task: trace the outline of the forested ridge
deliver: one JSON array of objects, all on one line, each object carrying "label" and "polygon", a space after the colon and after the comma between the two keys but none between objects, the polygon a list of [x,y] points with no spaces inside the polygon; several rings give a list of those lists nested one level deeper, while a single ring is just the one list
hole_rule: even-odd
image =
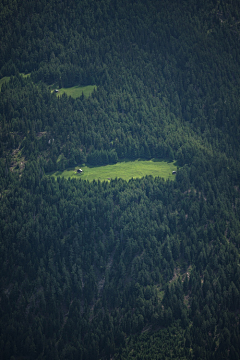
[{"label": "forested ridge", "polygon": [[[239,1],[176,1],[111,0],[107,1],[0,1],[0,274],[0,354],[3,359],[240,359],[240,275],[239,258],[240,236],[240,140],[239,104],[240,86]],[[115,163],[124,159],[133,160],[139,158],[177,160],[178,168],[174,182],[148,176],[128,181],[116,179],[106,182],[50,177],[51,172],[87,163],[94,166]],[[65,94],[60,96],[53,90],[78,85],[97,85],[89,98],[82,94],[75,99]]]}]

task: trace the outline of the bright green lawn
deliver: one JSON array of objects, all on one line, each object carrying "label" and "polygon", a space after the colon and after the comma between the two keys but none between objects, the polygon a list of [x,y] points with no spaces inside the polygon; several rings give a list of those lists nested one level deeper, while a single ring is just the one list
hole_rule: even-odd
[{"label": "bright green lawn", "polygon": [[97,87],[94,85],[90,85],[86,86],[77,86],[66,88],[57,89],[59,90],[57,94],[59,96],[63,95],[63,93],[65,93],[75,99],[78,97],[80,97],[82,94],[83,93],[85,97],[89,97],[89,95],[93,92],[94,88],[95,88],[96,91]]},{"label": "bright green lawn", "polygon": [[169,162],[157,160],[154,159],[149,161],[145,160],[127,161],[118,162],[118,164],[95,167],[81,166],[83,173],[79,174],[75,171],[79,168],[77,167],[73,170],[66,170],[62,172],[54,172],[53,177],[62,176],[65,178],[79,178],[79,179],[92,181],[93,180],[107,181],[111,179],[120,178],[127,180],[134,178],[141,178],[147,175],[151,175],[154,177],[161,177],[165,179],[174,179],[176,175],[172,175],[172,171],[176,171],[177,169],[176,164],[173,162],[169,163]]}]

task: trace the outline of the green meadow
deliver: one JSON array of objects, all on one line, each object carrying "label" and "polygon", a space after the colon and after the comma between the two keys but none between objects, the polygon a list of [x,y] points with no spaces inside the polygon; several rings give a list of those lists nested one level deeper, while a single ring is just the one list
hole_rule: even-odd
[{"label": "green meadow", "polygon": [[86,86],[75,86],[67,88],[64,88],[58,89],[57,97],[58,96],[64,95],[62,94],[65,93],[75,99],[78,97],[80,97],[82,94],[83,93],[85,97],[89,97],[89,95],[95,90],[93,89],[97,90],[97,87],[94,85],[90,85]]},{"label": "green meadow", "polygon": [[[8,83],[10,79],[10,76],[6,76],[0,79],[0,90],[1,88],[3,83],[6,83],[4,82]],[[22,77],[26,77],[30,76],[30,73],[26,74],[20,73],[20,75],[24,76]]]},{"label": "green meadow", "polygon": [[112,165],[108,165],[96,167],[89,167],[85,165],[81,166],[83,172],[79,174],[77,172],[78,166],[74,169],[68,170],[61,172],[57,171],[52,175],[57,178],[59,176],[66,178],[76,178],[91,181],[95,180],[106,181],[117,178],[121,178],[125,180],[129,180],[132,178],[141,178],[147,175],[151,175],[154,177],[161,177],[165,179],[174,179],[176,175],[172,175],[172,171],[176,171],[177,167],[175,162],[170,162],[153,159],[151,160],[147,160],[123,161]]},{"label": "green meadow", "polygon": [[[94,90],[94,89],[97,90],[97,86],[95,85],[90,85],[86,86],[75,86],[67,88],[64,88],[58,89],[57,96],[62,96],[63,94],[64,93],[69,96],[70,96],[75,99],[83,94],[85,97],[89,97]],[[8,82],[9,82],[10,78],[9,76],[6,76],[0,79],[0,90],[1,88],[3,83]],[[23,77],[27,77],[30,76],[30,73],[26,74],[20,73]],[[54,92],[56,88],[55,89],[53,84],[50,88],[53,89],[50,91]]]},{"label": "green meadow", "polygon": [[0,90],[2,86],[5,82],[8,83],[10,79],[11,78],[6,76],[0,79]]}]

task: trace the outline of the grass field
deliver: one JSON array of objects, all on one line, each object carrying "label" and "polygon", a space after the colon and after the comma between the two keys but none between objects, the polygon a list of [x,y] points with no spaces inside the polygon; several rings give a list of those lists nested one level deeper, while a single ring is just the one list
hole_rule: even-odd
[{"label": "grass field", "polygon": [[66,88],[64,88],[58,89],[58,91],[57,95],[60,96],[64,94],[62,93],[65,93],[75,99],[78,97],[80,97],[82,94],[83,93],[85,97],[89,97],[89,95],[93,92],[94,88],[95,88],[96,91],[97,87],[94,85],[90,85],[86,86],[77,86]]},{"label": "grass field", "polygon": [[[6,76],[0,79],[0,90],[1,88],[3,83],[6,83],[4,82],[8,83],[10,79],[10,77]],[[23,77],[27,77],[30,76],[30,73],[26,74],[20,73]]]},{"label": "grass field", "polygon": [[2,86],[2,84],[6,82],[7,83],[10,79],[10,77],[4,77],[0,79],[0,90]]},{"label": "grass field", "polygon": [[165,179],[170,179],[174,180],[175,176],[176,175],[172,175],[172,171],[176,171],[177,167],[175,162],[170,162],[152,159],[148,161],[147,160],[125,161],[119,162],[116,164],[96,167],[80,166],[83,172],[79,174],[75,171],[79,168],[77,166],[75,169],[67,170],[61,172],[57,172],[53,173],[54,178],[55,177],[61,176],[65,178],[77,178],[79,179],[93,181],[93,180],[108,181],[112,179],[119,178],[126,180],[133,178],[141,178],[147,175],[151,175],[154,177],[161,177]]},{"label": "grass field", "polygon": [[25,73],[20,73],[20,75],[21,75],[25,78],[30,76],[31,74],[30,73],[24,74]]}]

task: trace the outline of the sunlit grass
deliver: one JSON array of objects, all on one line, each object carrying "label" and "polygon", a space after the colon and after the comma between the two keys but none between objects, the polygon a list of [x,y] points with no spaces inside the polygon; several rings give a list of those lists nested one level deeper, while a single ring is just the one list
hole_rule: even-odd
[{"label": "sunlit grass", "polygon": [[31,74],[30,73],[24,74],[25,73],[20,73],[20,75],[21,75],[25,78],[30,76]]},{"label": "sunlit grass", "polygon": [[78,166],[74,169],[68,170],[61,172],[55,172],[52,176],[56,177],[60,176],[66,178],[77,178],[79,179],[93,181],[93,180],[108,181],[112,179],[119,178],[126,180],[133,178],[141,178],[147,175],[151,175],[154,177],[161,177],[165,179],[175,179],[175,175],[172,175],[172,171],[176,171],[177,167],[175,162],[170,162],[153,159],[149,161],[145,160],[125,161],[119,162],[117,164],[95,167],[89,167],[85,165],[81,166],[83,172],[79,174],[77,172]]},{"label": "sunlit grass", "polygon": [[5,82],[8,83],[10,79],[11,78],[6,76],[0,79],[0,90],[2,86]]},{"label": "sunlit grass", "polygon": [[[94,85],[89,85],[87,86],[77,86],[66,88],[57,89],[57,91],[58,89],[57,96],[60,96],[64,94],[62,93],[66,93],[66,95],[70,96],[75,99],[83,94],[85,97],[89,97],[90,95],[94,90],[94,89],[97,90],[97,87]],[[54,89],[53,91],[55,91]]]},{"label": "sunlit grass", "polygon": [[[8,83],[10,79],[10,76],[6,76],[0,79],[0,90],[2,86],[2,84],[4,84],[5,82]],[[26,74],[22,73],[19,74],[22,75],[25,79],[25,77],[29,77],[30,75],[30,73]]]}]

